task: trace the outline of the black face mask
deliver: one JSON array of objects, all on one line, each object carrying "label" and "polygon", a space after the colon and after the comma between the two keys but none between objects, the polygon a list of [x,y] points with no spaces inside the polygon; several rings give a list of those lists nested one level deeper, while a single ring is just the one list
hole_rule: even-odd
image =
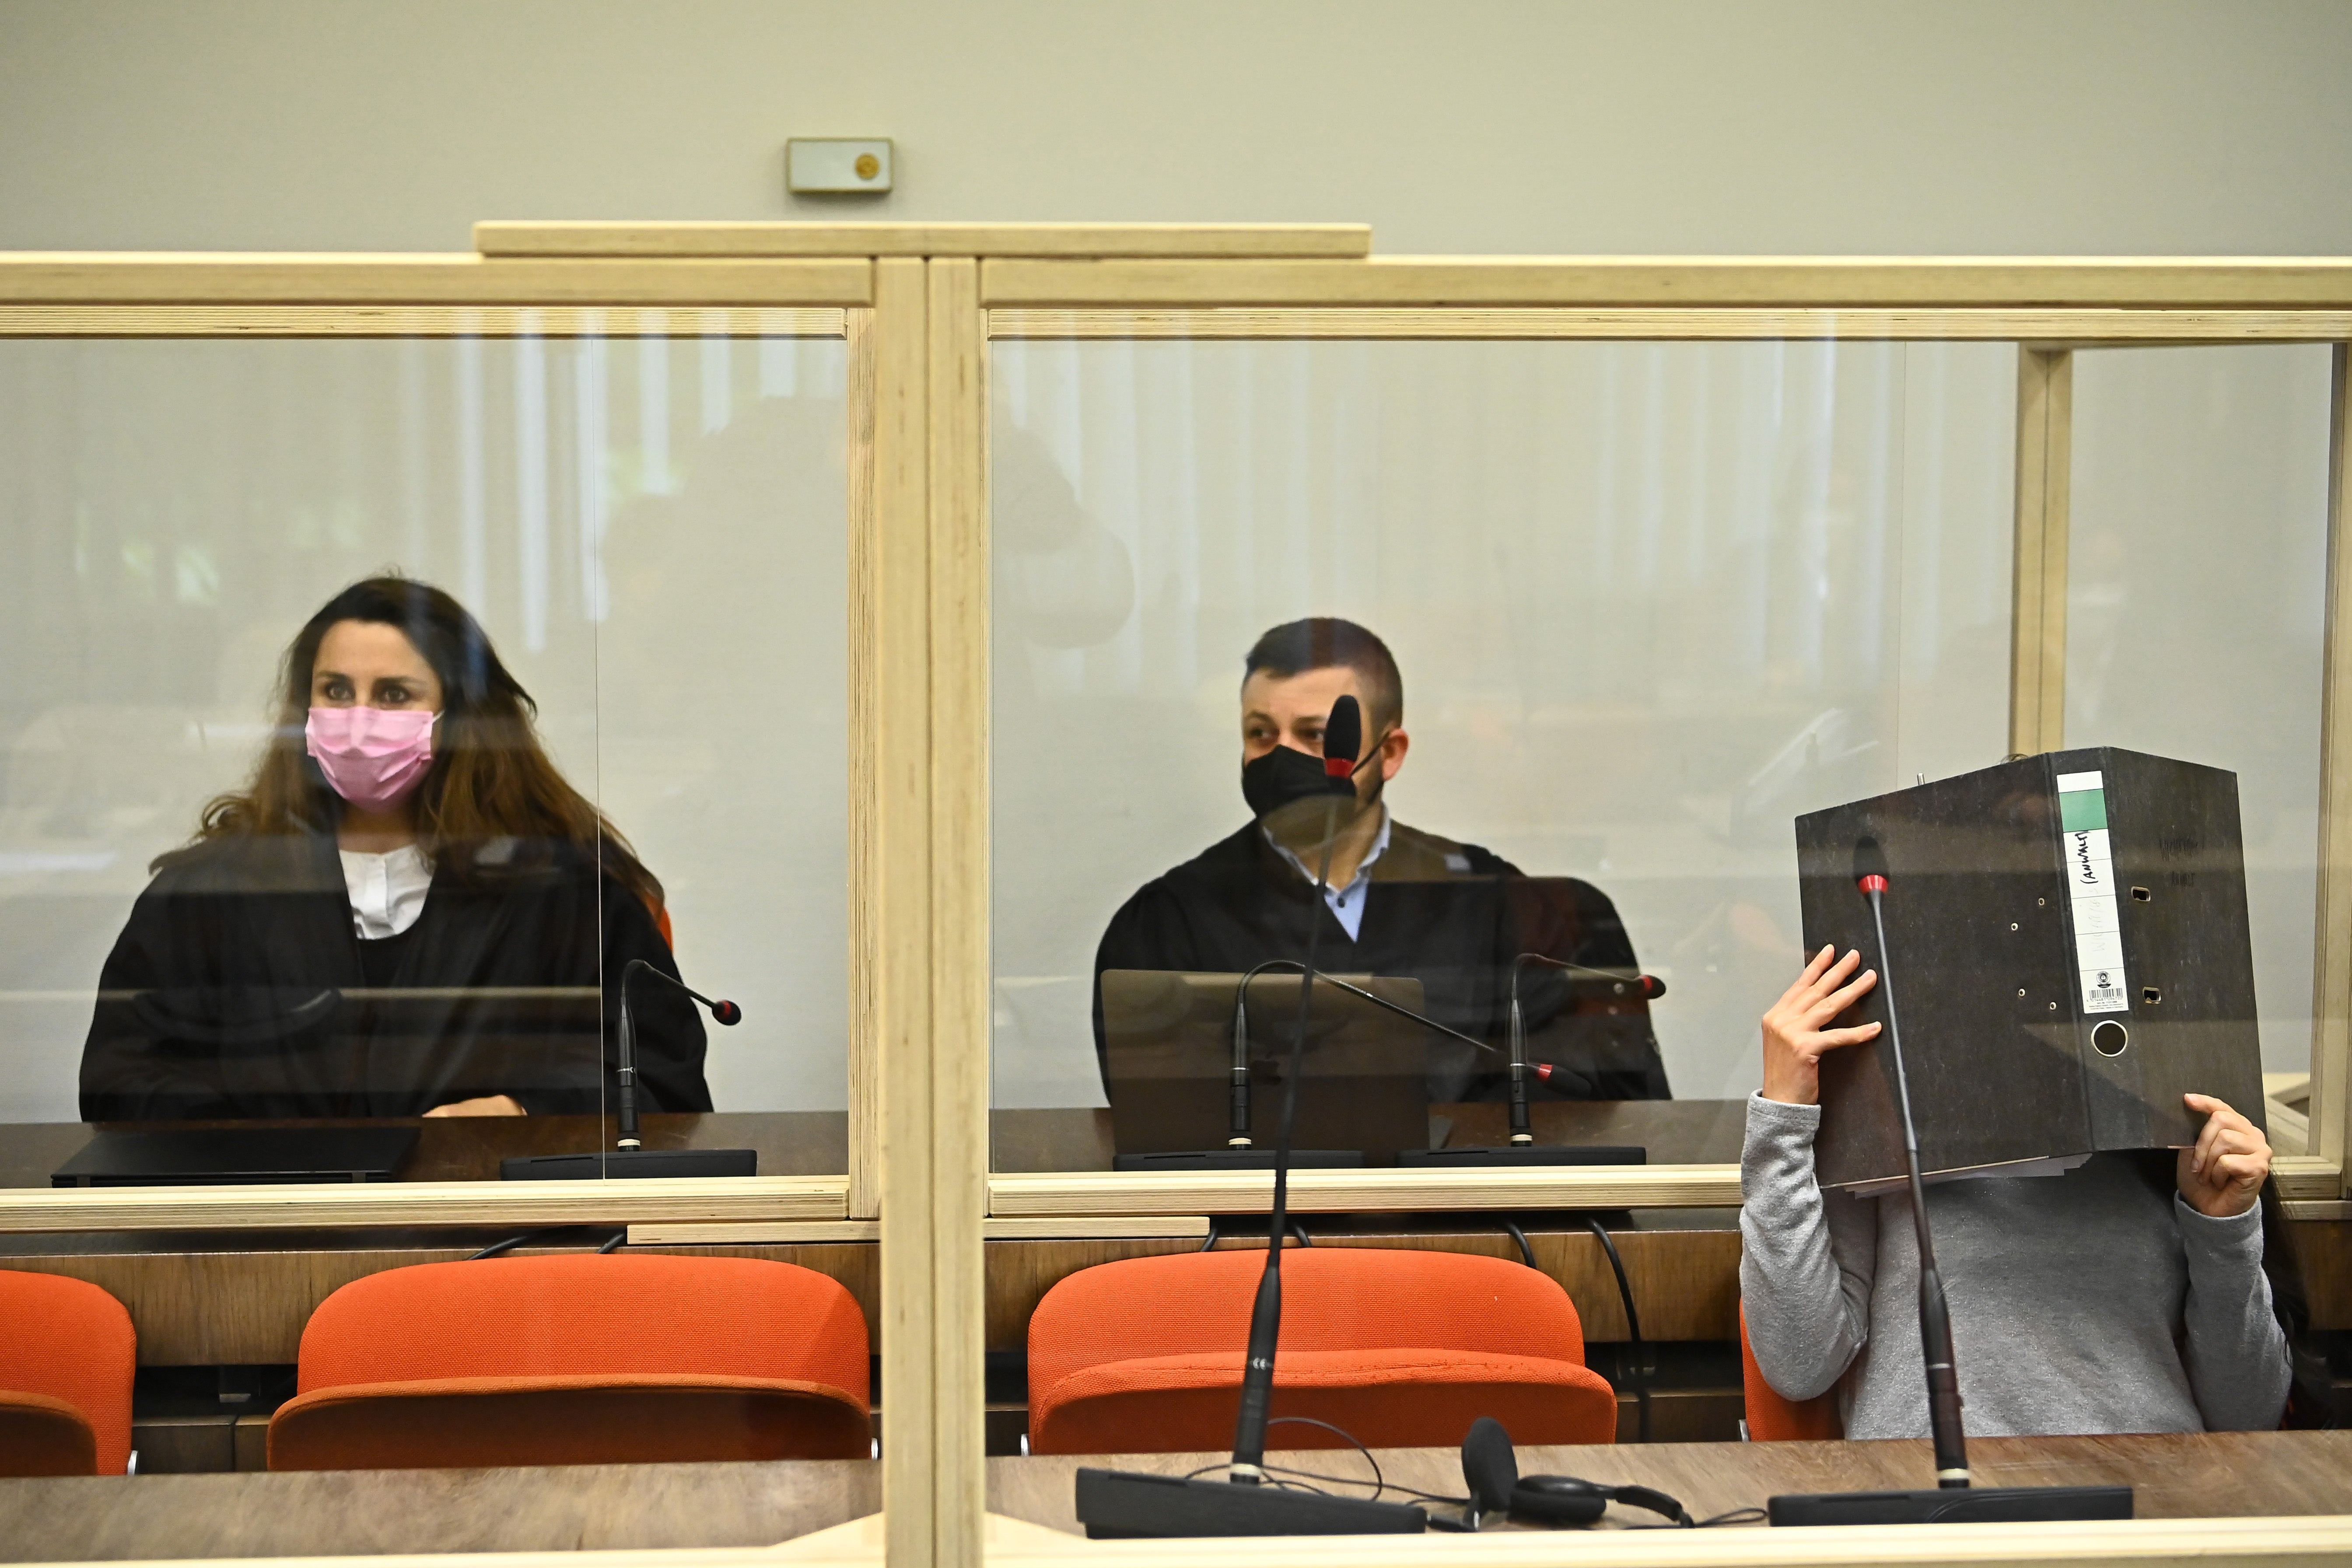
[{"label": "black face mask", "polygon": [[1276,745],[1265,754],[1245,763],[1242,770],[1242,790],[1249,808],[1261,821],[1298,802],[1330,795],[1345,796],[1351,808],[1356,794],[1352,778],[1335,778],[1327,773],[1322,760],[1286,745]]}]

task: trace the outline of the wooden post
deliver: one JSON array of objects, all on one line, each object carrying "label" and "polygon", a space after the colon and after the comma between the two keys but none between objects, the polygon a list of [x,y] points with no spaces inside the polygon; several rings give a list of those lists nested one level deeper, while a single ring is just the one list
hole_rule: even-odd
[{"label": "wooden post", "polygon": [[853,801],[866,796],[854,844],[864,897],[853,918],[853,941],[862,957],[859,1020],[872,1040],[869,1100],[877,1107],[881,1266],[880,1354],[885,1421],[883,1465],[887,1558],[893,1564],[931,1564],[937,1533],[932,1448],[941,1401],[935,1349],[930,916],[928,383],[925,263],[912,258],[877,261],[870,342],[874,380],[871,500],[853,542],[853,640],[865,655],[861,707],[853,713]]},{"label": "wooden post", "polygon": [[2334,349],[2328,481],[2326,624],[2321,721],[2321,769],[2309,1135],[2306,1153],[2342,1165],[2352,1116],[2352,344],[2338,343]]},{"label": "wooden post", "polygon": [[2034,755],[2063,745],[2068,511],[2071,468],[2071,352],[2020,345],[2017,409],[2016,492],[2012,605],[2010,752]]},{"label": "wooden post", "polygon": [[931,997],[931,1143],[933,1556],[938,1568],[976,1568],[982,1560],[984,1492],[984,1270],[982,1225],[987,1197],[990,1017],[988,421],[986,345],[975,258],[935,258],[928,263],[930,595]]}]

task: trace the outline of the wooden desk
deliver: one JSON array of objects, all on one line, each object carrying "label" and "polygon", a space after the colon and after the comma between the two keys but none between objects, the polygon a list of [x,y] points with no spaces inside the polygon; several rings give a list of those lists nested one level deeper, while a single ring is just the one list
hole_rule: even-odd
[{"label": "wooden desk", "polygon": [[[394,1471],[0,1481],[0,1560],[28,1561],[747,1546],[777,1542],[866,1515],[878,1506],[879,1468],[866,1460],[457,1471]],[[2140,1519],[2352,1513],[2352,1433],[2272,1433],[2200,1436],[1977,1440],[1970,1454],[1985,1484],[2135,1484]],[[1906,1442],[1531,1448],[1520,1452],[1521,1469],[1659,1487],[1702,1516],[1759,1504],[1775,1492],[1916,1486],[1931,1472],[1927,1444]],[[989,1510],[1037,1525],[1075,1532],[1071,1474],[1083,1462],[1181,1474],[1223,1455],[991,1459],[986,1480]],[[1458,1455],[1446,1449],[1382,1450],[1379,1460],[1391,1480],[1444,1495],[1461,1495]],[[1344,1476],[1362,1468],[1355,1454],[1321,1450],[1288,1456],[1302,1467]],[[1706,1539],[1735,1552],[1743,1540],[1766,1545],[1757,1532],[1727,1530]],[[1642,1539],[1676,1545],[1679,1563],[1700,1542],[1682,1533]],[[1613,1508],[1604,1524],[1622,1528],[1652,1516]],[[2341,1550],[2352,1552],[2352,1521],[2345,1521]],[[1249,1547],[1211,1546],[1222,1561]]]}]

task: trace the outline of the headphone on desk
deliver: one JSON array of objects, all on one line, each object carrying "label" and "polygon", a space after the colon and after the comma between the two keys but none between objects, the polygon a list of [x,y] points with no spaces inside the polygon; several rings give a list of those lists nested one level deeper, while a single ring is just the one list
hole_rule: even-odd
[{"label": "headphone on desk", "polygon": [[1461,1449],[1464,1479],[1472,1501],[1468,1523],[1475,1529],[1481,1512],[1506,1512],[1514,1519],[1563,1524],[1590,1524],[1599,1520],[1612,1500],[1655,1512],[1687,1529],[1696,1523],[1677,1499],[1639,1485],[1611,1486],[1566,1476],[1519,1476],[1512,1439],[1500,1423],[1490,1417],[1481,1417],[1472,1425]]}]

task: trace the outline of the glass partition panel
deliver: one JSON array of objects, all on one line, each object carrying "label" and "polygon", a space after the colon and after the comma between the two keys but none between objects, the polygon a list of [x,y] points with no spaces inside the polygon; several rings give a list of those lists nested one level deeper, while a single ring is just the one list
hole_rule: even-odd
[{"label": "glass partition panel", "polygon": [[2114,745],[2208,764],[2237,773],[2263,1064],[2271,1072],[2307,1069],[2311,1040],[2326,552],[2330,350],[2322,344],[2281,346],[2105,350],[2075,355],[2064,715],[2068,746]]},{"label": "glass partition panel", "polygon": [[[1293,710],[1329,706],[1291,670],[1347,657],[1282,649],[1245,689],[1244,657],[1268,630],[1307,616],[1341,616],[1378,634],[1402,675],[1401,714],[1367,656],[1339,677],[1389,742],[1380,807],[1348,807],[1365,881],[1336,902],[1318,967],[1387,976],[1460,1035],[1412,1073],[1453,1143],[1502,1142],[1496,1099],[1516,955],[1526,947],[1601,973],[1527,969],[1520,1016],[1565,1069],[1541,1091],[1553,1100],[1732,1100],[1757,1084],[1757,1019],[1801,963],[1793,815],[2000,759],[2005,748],[2016,354],[2011,344],[1025,341],[993,344],[993,1082],[998,1168],[1100,1166],[1118,1150],[1223,1143],[1223,1083],[1186,1088],[1182,1127],[1157,1092],[1107,1103],[1097,1035],[1229,1040],[1237,973],[1303,943],[1308,886],[1244,800],[1316,787],[1242,769]],[[1652,1160],[1737,1157],[1737,1107],[1728,1114],[1588,1120],[1650,1144]],[[1501,902],[1444,905],[1453,880],[1492,884],[1513,868],[1527,875]],[[1294,1006],[1276,971],[1246,1017]],[[1618,987],[1638,972],[1666,983],[1649,1007]],[[1219,981],[1146,982],[1148,971],[1217,974]]]},{"label": "glass partition panel", "polygon": [[[842,893],[843,347],[837,340],[518,336],[384,340],[0,342],[0,553],[9,587],[0,830],[0,1121],[387,1121],[421,1137],[386,1158],[403,1178],[495,1178],[506,1155],[587,1154],[611,1145],[616,1005],[626,960],[670,965],[669,929],[688,984],[741,1001],[753,1025],[726,1035],[667,985],[633,987],[646,1142],[774,1143],[719,1135],[679,1112],[813,1107],[829,1124],[796,1141],[801,1156],[842,1170],[839,959]],[[41,1184],[83,1138],[68,1125],[18,1144],[7,1180]],[[188,847],[205,819],[213,836],[155,875],[150,862]],[[333,600],[316,654],[297,635]],[[338,599],[363,578],[407,582]],[[752,976],[740,944],[765,939]]]},{"label": "glass partition panel", "polygon": [[607,418],[621,427],[666,430],[635,448],[636,472],[617,482],[604,522],[598,767],[605,808],[662,885],[678,963],[688,984],[740,1006],[740,1026],[709,1026],[707,1081],[719,1118],[690,1132],[697,1144],[758,1148],[762,1173],[846,1171],[847,629],[846,345],[839,340],[706,338],[612,343]]}]

